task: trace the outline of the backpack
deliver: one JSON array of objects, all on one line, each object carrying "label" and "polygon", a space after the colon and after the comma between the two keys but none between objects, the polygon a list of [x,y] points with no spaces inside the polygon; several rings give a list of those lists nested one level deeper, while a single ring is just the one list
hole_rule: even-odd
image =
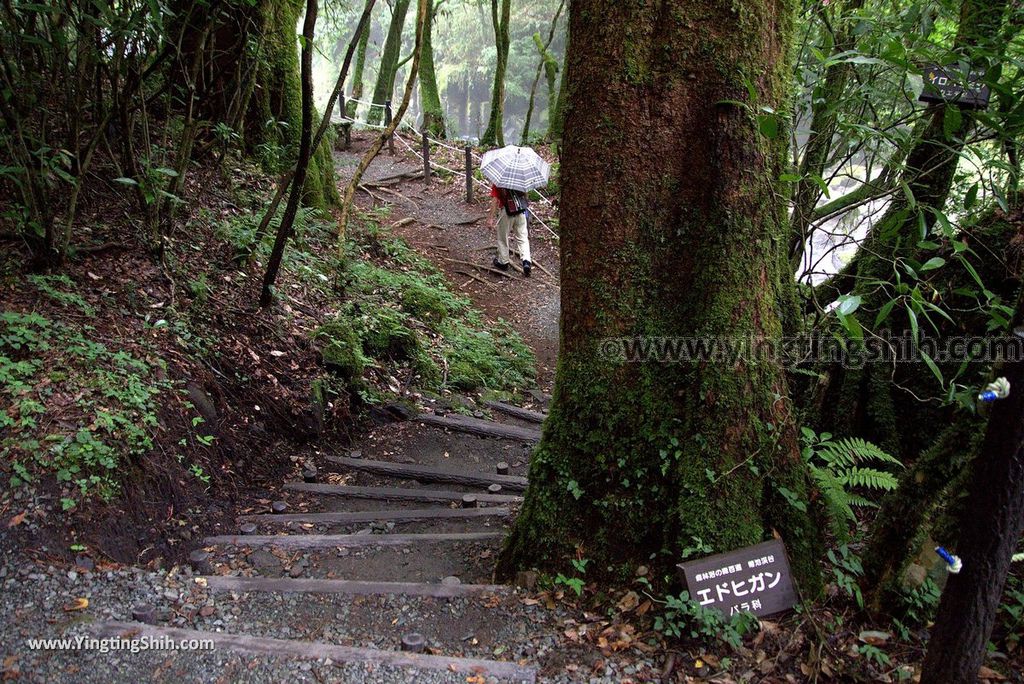
[{"label": "backpack", "polygon": [[502,201],[505,212],[509,216],[516,216],[525,213],[528,208],[528,202],[526,194],[516,190],[502,189]]}]

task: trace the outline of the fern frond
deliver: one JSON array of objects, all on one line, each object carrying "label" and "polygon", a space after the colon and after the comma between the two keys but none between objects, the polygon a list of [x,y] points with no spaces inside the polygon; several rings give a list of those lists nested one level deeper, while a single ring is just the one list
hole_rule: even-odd
[{"label": "fern frond", "polygon": [[838,479],[848,486],[854,487],[858,486],[876,490],[889,491],[895,490],[897,486],[897,479],[890,473],[872,468],[860,467],[853,467],[845,470],[837,475]]}]

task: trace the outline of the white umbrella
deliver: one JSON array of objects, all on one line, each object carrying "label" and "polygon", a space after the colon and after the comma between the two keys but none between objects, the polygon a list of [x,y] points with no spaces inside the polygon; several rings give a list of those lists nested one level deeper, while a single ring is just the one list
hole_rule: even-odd
[{"label": "white umbrella", "polygon": [[531,148],[510,145],[503,148],[484,153],[481,163],[481,171],[484,177],[498,187],[525,192],[547,184],[550,173],[550,165]]}]

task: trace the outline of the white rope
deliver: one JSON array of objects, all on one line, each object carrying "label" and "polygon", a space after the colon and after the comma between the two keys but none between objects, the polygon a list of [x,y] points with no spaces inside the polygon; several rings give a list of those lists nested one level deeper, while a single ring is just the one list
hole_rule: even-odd
[{"label": "white rope", "polygon": [[345,98],[345,103],[354,102],[372,107],[377,107],[384,108],[388,105],[384,104],[375,103],[350,97]]}]

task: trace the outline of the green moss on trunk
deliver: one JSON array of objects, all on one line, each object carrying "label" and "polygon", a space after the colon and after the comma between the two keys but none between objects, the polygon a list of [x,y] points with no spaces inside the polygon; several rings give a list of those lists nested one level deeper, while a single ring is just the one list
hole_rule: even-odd
[{"label": "green moss on trunk", "polygon": [[[372,29],[372,21],[370,21],[360,36],[357,48],[356,58],[352,80],[351,97],[355,99],[363,99],[365,61],[369,39]],[[357,112],[358,107],[358,103],[349,101],[346,105],[346,115],[350,118],[354,118]]]},{"label": "green moss on trunk", "polygon": [[420,72],[419,76],[420,90],[420,103],[423,114],[423,125],[431,136],[442,139],[445,137],[445,128],[444,115],[439,96],[433,57],[432,36],[432,29],[436,8],[431,7],[428,12],[425,20],[423,50],[420,61]]},{"label": "green moss on trunk", "polygon": [[[562,302],[561,343],[552,410],[531,463],[530,489],[498,568],[504,576],[524,567],[563,568],[578,552],[593,560],[594,574],[625,577],[641,562],[667,571],[696,540],[719,552],[758,542],[777,531],[783,536],[802,587],[810,595],[819,589],[819,534],[806,509],[808,482],[798,451],[785,376],[775,361],[751,356],[736,362],[624,362],[621,344],[608,338],[778,338],[792,294],[785,253],[786,227],[777,180],[782,168],[785,134],[773,141],[760,135],[747,107],[719,103],[747,99],[745,81],[756,83],[758,104],[781,108],[789,79],[787,55],[792,5],[764,0],[732,8],[675,0],[659,8],[602,0],[576,0],[570,5],[569,95],[562,162]],[[593,202],[597,187],[616,187],[617,202]]]},{"label": "green moss on trunk", "polygon": [[[372,99],[373,103],[383,105],[392,98],[402,42],[402,34],[410,0],[396,0],[392,9],[392,16],[379,64],[377,78]],[[368,122],[378,126],[383,121],[383,107],[372,107],[368,116]]]}]

